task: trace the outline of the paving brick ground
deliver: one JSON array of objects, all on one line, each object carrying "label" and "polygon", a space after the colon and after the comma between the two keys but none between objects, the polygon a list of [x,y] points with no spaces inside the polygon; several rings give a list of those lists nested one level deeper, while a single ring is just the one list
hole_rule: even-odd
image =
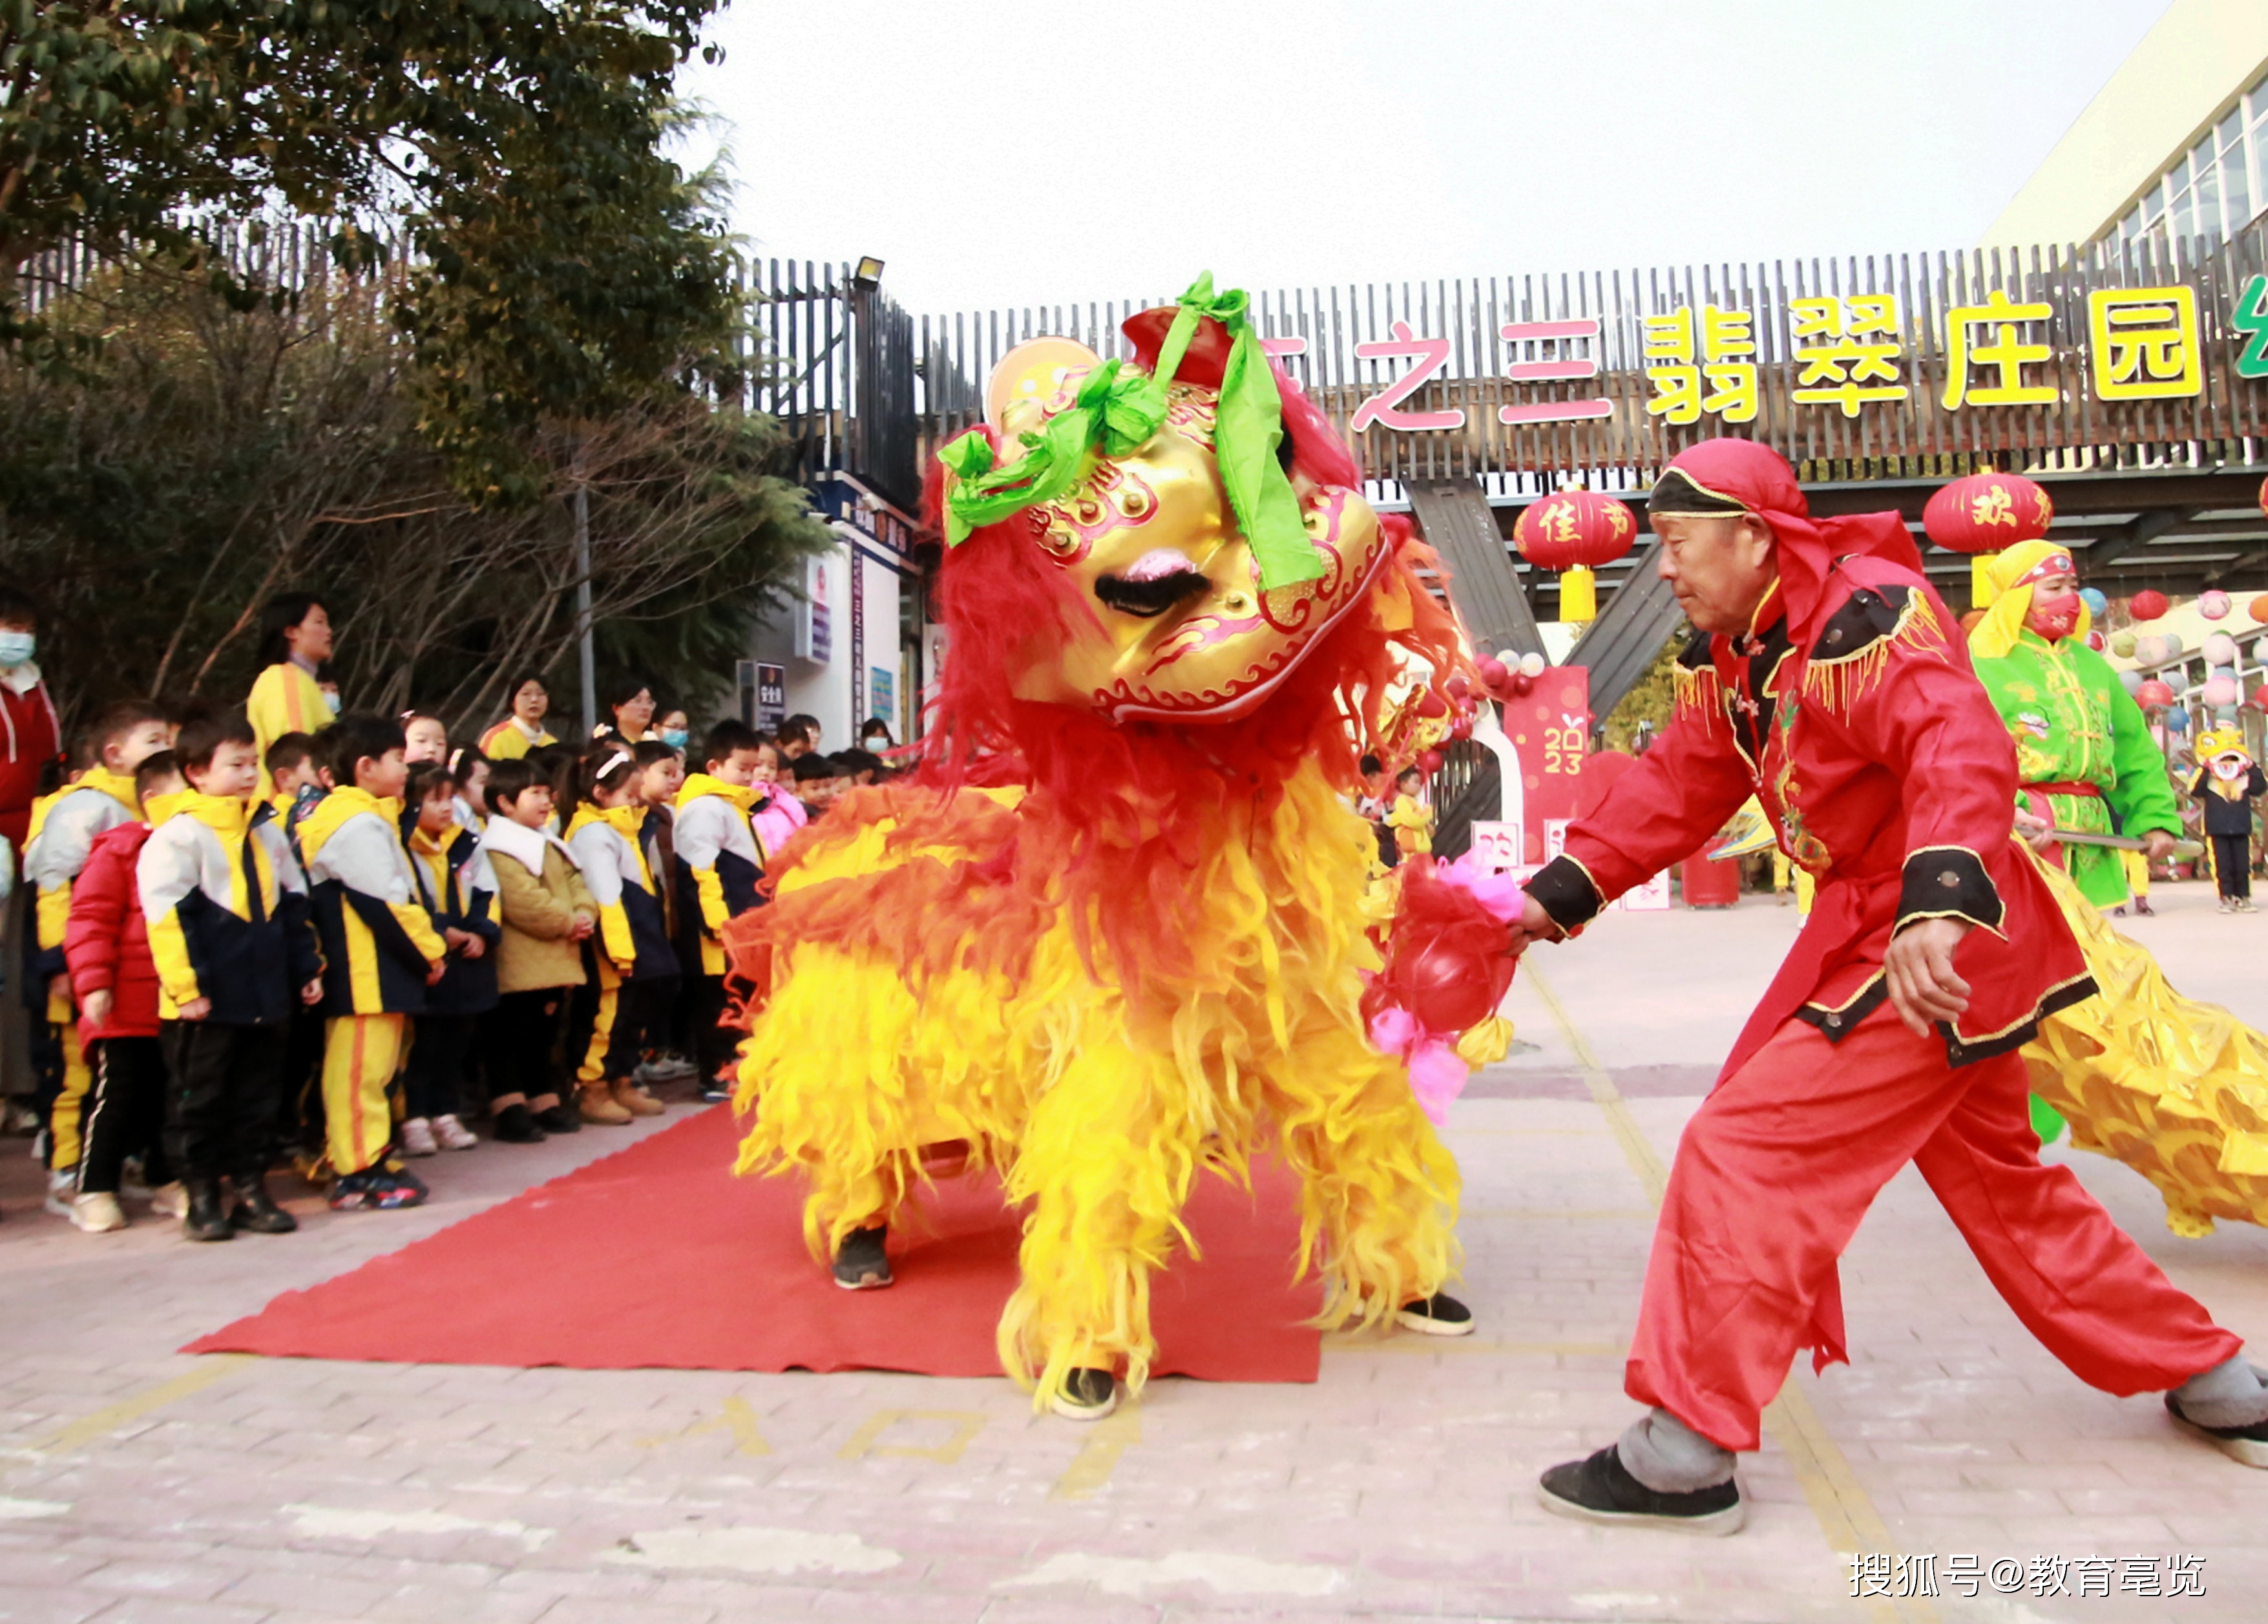
[{"label": "paving brick ground", "polygon": [[[176,1355],[188,1339],[628,1141],[633,1128],[431,1163],[439,1200],[409,1214],[306,1214],[299,1236],[191,1248],[156,1224],[96,1239],[38,1214],[31,1167],[9,1140],[0,1184],[0,1624],[402,1620],[407,1624],[668,1624],[819,1617],[852,1620],[1487,1620],[2250,1621],[2262,1616],[2268,1480],[2171,1432],[2153,1398],[2117,1400],[2085,1390],[2037,1348],[1994,1296],[1917,1178],[1901,1177],[1869,1216],[1845,1270],[1855,1365],[1793,1382],[1745,1478],[1756,1509],[1749,1532],[1730,1541],[1594,1531],[1546,1517],[1530,1498],[1536,1470],[1609,1441],[1631,1413],[1619,1386],[1652,1219],[1648,1186],[1794,927],[1792,912],[1755,900],[1727,914],[1616,915],[1517,984],[1510,1008],[1528,1046],[1477,1080],[1450,1133],[1467,1175],[1466,1292],[1485,1319],[1477,1337],[1449,1345],[1407,1336],[1330,1346],[1315,1386],[1155,1385],[1140,1406],[1093,1429],[1035,1417],[1006,1382],[379,1366]],[[2198,1242],[2170,1236],[2153,1192],[2121,1168],[2080,1155],[2080,1174],[2178,1281],[2268,1349],[2268,1234],[2239,1225]],[[2162,890],[2163,918],[2138,923],[2180,985],[2268,1025],[2267,919],[2222,919],[2192,886]],[[1935,1562],[1937,1598],[1852,1598],[1854,1549]],[[2202,1558],[2203,1598],[2136,1594],[2175,1557]],[[1968,1600],[1948,1572],[1952,1557],[1977,1559],[1980,1597]],[[567,1256],[526,1260],[571,1277]]]}]

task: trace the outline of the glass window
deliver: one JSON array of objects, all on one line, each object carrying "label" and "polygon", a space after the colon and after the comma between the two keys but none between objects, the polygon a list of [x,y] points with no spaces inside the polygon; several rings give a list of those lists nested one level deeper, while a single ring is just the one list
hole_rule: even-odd
[{"label": "glass window", "polygon": [[2220,122],[2215,138],[2224,153],[2239,144],[2242,132],[2242,122],[2240,109],[2233,109]]},{"label": "glass window", "polygon": [[2191,169],[2189,155],[2184,154],[2175,165],[2168,178],[2167,188],[2169,196],[2182,192],[2187,188],[2191,181]]},{"label": "glass window", "polygon": [[2154,187],[2145,196],[2142,203],[2143,225],[2146,229],[2157,222],[2163,210],[2164,188],[2162,185]]},{"label": "glass window", "polygon": [[2186,239],[2193,234],[2196,230],[2192,194],[2185,188],[2175,197],[2169,212],[2169,228],[2175,240]]},{"label": "glass window", "polygon": [[2200,172],[2193,189],[2196,233],[2217,243],[2222,236],[2220,188],[2220,170],[2216,165]]},{"label": "glass window", "polygon": [[2248,173],[2248,154],[2242,147],[2225,154],[2222,162],[2222,184],[2228,229],[2232,233],[2242,229],[2250,222],[2254,211]]},{"label": "glass window", "polygon": [[2118,237],[2121,243],[2131,240],[2142,231],[2141,208],[2138,205],[2129,210],[2121,221],[2117,229]]}]

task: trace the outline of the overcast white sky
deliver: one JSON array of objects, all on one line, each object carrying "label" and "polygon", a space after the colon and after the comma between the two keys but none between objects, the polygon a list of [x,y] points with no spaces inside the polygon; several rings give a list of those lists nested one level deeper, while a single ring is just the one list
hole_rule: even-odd
[{"label": "overcast white sky", "polygon": [[1204,268],[1223,284],[1258,288],[1970,246],[2165,8],[2165,0],[1155,0],[1107,5],[1061,0],[735,0],[714,30],[726,62],[694,71],[684,87],[712,110],[737,182],[736,222],[759,256],[886,260],[887,291],[916,312],[1172,295]]}]

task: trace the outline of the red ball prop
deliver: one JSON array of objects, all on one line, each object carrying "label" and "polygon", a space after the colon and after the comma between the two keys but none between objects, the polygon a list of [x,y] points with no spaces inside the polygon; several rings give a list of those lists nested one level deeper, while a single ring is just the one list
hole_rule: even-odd
[{"label": "red ball prop", "polygon": [[1417,713],[1421,717],[1428,719],[1437,719],[1448,713],[1448,705],[1439,694],[1427,690],[1421,695],[1416,706]]},{"label": "red ball prop", "polygon": [[1484,686],[1491,690],[1498,689],[1506,682],[1510,675],[1509,668],[1500,661],[1491,655],[1483,654],[1475,661],[1475,668]]},{"label": "red ball prop", "polygon": [[1943,487],[1931,497],[1925,507],[1924,528],[1932,542],[1953,550],[1970,553],[1998,551],[2020,543],[2045,536],[2054,515],[2053,501],[2038,484],[2021,475],[1989,472],[1972,475]]},{"label": "red ball prop", "polygon": [[1452,673],[1444,685],[1445,691],[1454,699],[1462,700],[1469,698],[1472,691],[1471,681],[1462,672]]},{"label": "red ball prop", "polygon": [[1450,726],[1450,737],[1456,739],[1467,739],[1470,737],[1473,730],[1473,721],[1469,716],[1460,716]]},{"label": "red ball prop", "polygon": [[1418,764],[1425,773],[1429,777],[1439,772],[1444,764],[1444,757],[1438,749],[1427,749],[1420,753],[1418,758]]},{"label": "red ball prop", "polygon": [[2154,589],[2145,589],[2133,594],[2129,602],[2129,613],[2135,622],[2153,621],[2166,614],[2169,607],[2169,602],[2165,594]]},{"label": "red ball prop", "polygon": [[[1453,940],[1437,940],[1418,949],[1403,966],[1395,988],[1407,1000],[1404,1005],[1423,1029],[1438,1033],[1461,1033],[1489,1017],[1503,993],[1491,985],[1491,965],[1483,957],[1478,963],[1467,945]],[[1501,957],[1503,936],[1501,927],[1484,946]]]}]

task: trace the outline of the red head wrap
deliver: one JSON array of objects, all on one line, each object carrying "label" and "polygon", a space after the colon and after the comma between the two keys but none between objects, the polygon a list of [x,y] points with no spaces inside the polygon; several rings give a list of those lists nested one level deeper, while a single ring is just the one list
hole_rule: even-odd
[{"label": "red head wrap", "polygon": [[1892,512],[1814,520],[1790,464],[1776,452],[1749,439],[1716,439],[1697,444],[1673,458],[1648,501],[1650,514],[1722,516],[1747,513],[1763,519],[1773,533],[1781,595],[1791,630],[1800,635],[1818,607],[1827,576],[1840,560],[1864,554],[1922,573],[1921,557],[1900,515]]}]

